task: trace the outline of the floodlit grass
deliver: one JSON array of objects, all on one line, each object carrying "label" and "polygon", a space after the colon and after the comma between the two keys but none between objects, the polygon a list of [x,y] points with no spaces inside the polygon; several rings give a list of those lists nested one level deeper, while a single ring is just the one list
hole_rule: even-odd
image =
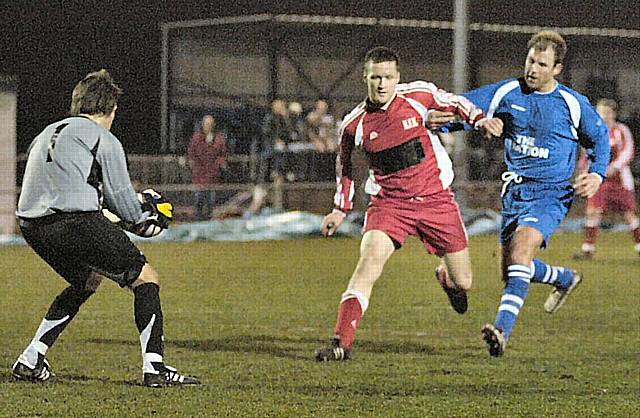
[{"label": "floodlit grass", "polygon": [[456,315],[432,275],[437,259],[426,254],[415,239],[391,258],[376,288],[358,334],[353,362],[320,364],[312,361],[313,351],[327,342],[333,331],[338,302],[357,259],[359,241],[347,239],[246,243],[155,244],[143,247],[148,258],[161,273],[168,364],[202,378],[204,386],[155,390],[141,387],[141,360],[137,333],[133,320],[132,295],[108,281],[84,307],[48,355],[58,379],[55,383],[37,385],[12,381],[9,374],[12,363],[26,345],[54,296],[66,285],[26,247],[0,248],[2,291],[0,317],[0,416],[124,416],[332,417],[345,416],[382,417],[542,417],[627,417],[640,415],[640,262],[633,252],[628,234],[605,234],[600,238],[597,261],[572,261],[571,254],[579,248],[581,236],[572,234],[557,235],[542,258],[555,265],[576,266],[587,278],[559,313],[547,315],[541,307],[551,288],[534,284],[503,359],[490,358],[479,332],[484,323],[493,321],[501,292],[496,236],[474,237],[471,242],[475,279],[470,311],[464,316]]}]

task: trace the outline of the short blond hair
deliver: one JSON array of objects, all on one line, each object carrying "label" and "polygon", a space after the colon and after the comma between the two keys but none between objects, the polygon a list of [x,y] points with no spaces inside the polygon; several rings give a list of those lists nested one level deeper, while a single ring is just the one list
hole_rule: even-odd
[{"label": "short blond hair", "polygon": [[544,51],[551,46],[555,53],[555,64],[562,63],[565,57],[567,50],[567,46],[565,41],[561,35],[558,32],[550,30],[544,30],[533,35],[527,45],[529,51],[532,47],[537,51]]},{"label": "short blond hair", "polygon": [[616,101],[612,99],[608,98],[602,98],[597,101],[596,106],[604,106],[609,108],[615,112],[617,112],[617,110],[618,106]]}]

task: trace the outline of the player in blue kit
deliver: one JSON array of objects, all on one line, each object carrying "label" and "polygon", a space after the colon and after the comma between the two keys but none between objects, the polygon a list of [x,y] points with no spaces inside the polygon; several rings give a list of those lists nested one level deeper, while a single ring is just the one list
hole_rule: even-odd
[{"label": "player in blue kit", "polygon": [[[529,42],[523,78],[509,79],[468,92],[463,95],[485,111],[488,117],[497,117],[503,121],[504,152],[507,171],[502,174],[502,221],[500,235],[502,247],[502,274],[505,284],[495,323],[484,325],[482,332],[491,356],[502,356],[518,315],[528,295],[530,282],[552,285],[554,289],[544,304],[545,312],[554,313],[565,303],[567,296],[582,282],[582,274],[568,268],[551,266],[534,257],[538,249],[545,248],[551,236],[568,213],[575,194],[586,199],[594,195],[605,177],[610,157],[610,148],[607,127],[586,97],[556,81],[563,68],[562,64],[566,51],[566,44],[561,35],[553,31],[543,31],[534,35]],[[591,163],[588,172],[579,176],[571,184],[580,145],[586,149]],[[450,114],[440,113],[431,116],[428,121],[432,127],[451,118]]]}]

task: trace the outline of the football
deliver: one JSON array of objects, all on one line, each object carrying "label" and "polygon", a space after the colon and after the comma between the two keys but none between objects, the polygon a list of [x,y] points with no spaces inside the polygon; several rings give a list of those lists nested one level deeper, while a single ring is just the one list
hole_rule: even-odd
[{"label": "football", "polygon": [[165,199],[157,192],[152,189],[147,189],[138,194],[138,198],[141,203],[141,208],[147,216],[146,220],[134,226],[133,232],[142,237],[150,237],[158,235],[164,230],[168,228],[170,223],[173,219],[173,205]]}]

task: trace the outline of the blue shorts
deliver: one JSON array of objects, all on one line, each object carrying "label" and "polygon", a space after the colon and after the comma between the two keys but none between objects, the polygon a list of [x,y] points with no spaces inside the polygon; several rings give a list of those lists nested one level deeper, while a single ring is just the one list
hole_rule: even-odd
[{"label": "blue shorts", "polygon": [[508,188],[502,199],[502,218],[500,236],[501,243],[504,244],[511,240],[518,226],[523,225],[529,226],[541,232],[545,240],[541,247],[545,248],[549,239],[567,215],[574,198],[573,187],[569,184],[548,184],[526,181],[519,184],[513,183],[509,184]]}]

